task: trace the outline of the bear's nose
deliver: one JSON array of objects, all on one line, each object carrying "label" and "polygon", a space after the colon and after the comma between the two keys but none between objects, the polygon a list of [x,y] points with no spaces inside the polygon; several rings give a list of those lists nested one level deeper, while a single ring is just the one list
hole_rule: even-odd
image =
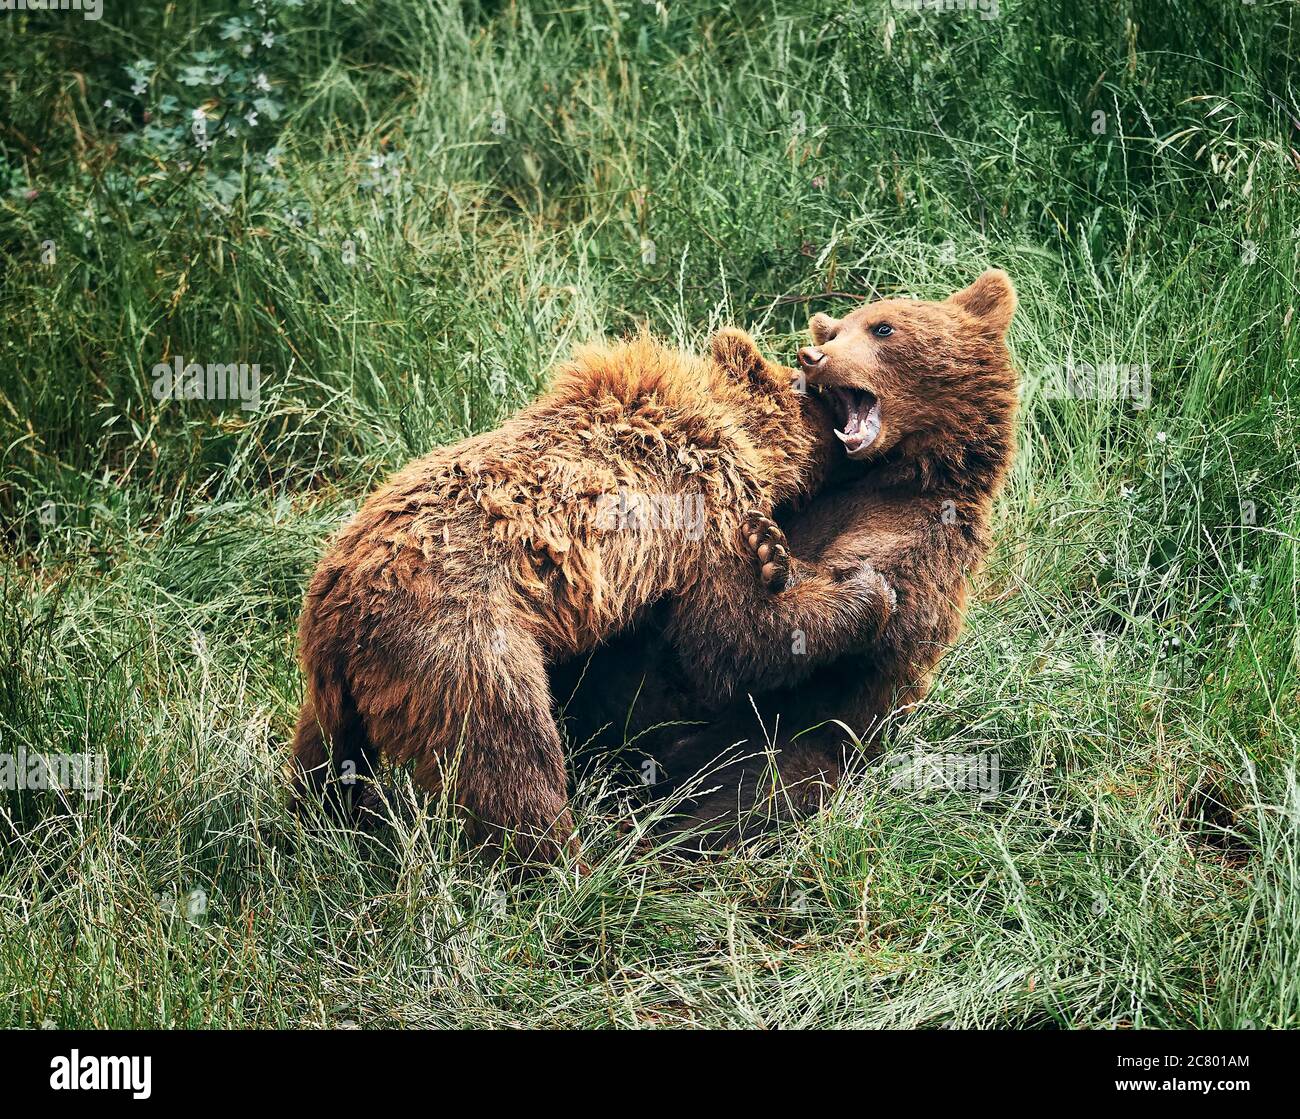
[{"label": "bear's nose", "polygon": [[798,350],[797,359],[801,367],[805,369],[812,369],[816,367],[826,359],[825,353],[816,347],[805,347]]}]

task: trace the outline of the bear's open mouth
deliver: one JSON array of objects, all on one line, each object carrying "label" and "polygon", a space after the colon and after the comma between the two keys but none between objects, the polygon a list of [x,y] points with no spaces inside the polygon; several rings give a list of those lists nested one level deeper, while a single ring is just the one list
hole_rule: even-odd
[{"label": "bear's open mouth", "polygon": [[835,435],[844,445],[848,458],[857,458],[866,454],[878,438],[881,428],[881,416],[879,399],[869,391],[839,386],[825,386],[822,390],[831,403],[841,423],[835,430]]}]

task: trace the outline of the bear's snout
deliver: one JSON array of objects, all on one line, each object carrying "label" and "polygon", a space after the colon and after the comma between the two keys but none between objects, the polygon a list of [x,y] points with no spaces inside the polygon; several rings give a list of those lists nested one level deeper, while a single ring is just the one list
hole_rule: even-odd
[{"label": "bear's snout", "polygon": [[826,360],[826,354],[816,346],[802,347],[797,354],[797,359],[801,367],[806,370],[813,370]]}]

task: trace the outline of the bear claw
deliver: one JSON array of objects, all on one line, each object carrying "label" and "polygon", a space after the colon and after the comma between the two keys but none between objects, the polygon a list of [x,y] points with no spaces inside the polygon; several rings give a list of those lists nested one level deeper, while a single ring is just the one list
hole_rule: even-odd
[{"label": "bear claw", "polygon": [[785,535],[776,522],[756,511],[749,511],[742,520],[741,533],[744,543],[758,561],[760,577],[768,591],[778,592],[784,589],[788,581],[790,564]]}]

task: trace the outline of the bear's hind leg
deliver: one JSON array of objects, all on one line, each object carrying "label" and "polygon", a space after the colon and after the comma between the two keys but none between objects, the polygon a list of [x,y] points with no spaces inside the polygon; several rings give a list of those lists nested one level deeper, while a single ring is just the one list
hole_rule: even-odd
[{"label": "bear's hind leg", "polygon": [[348,822],[363,822],[370,817],[363,809],[372,810],[377,801],[372,786],[375,773],[375,751],[355,710],[341,711],[339,720],[329,729],[323,726],[314,701],[309,695],[300,712],[293,740],[291,806],[300,812],[307,803],[322,802],[333,819]]},{"label": "bear's hind leg", "polygon": [[469,837],[515,864],[554,864],[566,850],[575,856],[579,850],[567,794],[568,779],[561,738],[548,708],[538,708],[529,719],[487,719],[477,728],[476,739],[459,751],[455,764],[455,802],[466,818]]},{"label": "bear's hind leg", "polygon": [[841,780],[845,761],[842,744],[814,735],[794,742],[779,738],[773,750],[762,749],[762,736],[750,733],[745,719],[720,723],[674,744],[665,759],[671,779],[666,794],[682,788],[692,790],[660,827],[661,833],[673,837],[689,851],[719,850],[771,831],[778,823],[812,814],[821,808]]},{"label": "bear's hind leg", "polygon": [[414,782],[434,796],[443,793],[465,819],[467,836],[516,863],[554,863],[564,850],[577,851],[567,793],[568,779],[564,747],[552,711],[546,661],[540,645],[530,636],[493,622],[490,610],[457,620],[455,641],[439,638],[433,658],[418,669],[404,666],[399,680],[386,671],[384,685],[371,688],[373,708],[363,710],[373,737],[396,763],[412,762]]}]

